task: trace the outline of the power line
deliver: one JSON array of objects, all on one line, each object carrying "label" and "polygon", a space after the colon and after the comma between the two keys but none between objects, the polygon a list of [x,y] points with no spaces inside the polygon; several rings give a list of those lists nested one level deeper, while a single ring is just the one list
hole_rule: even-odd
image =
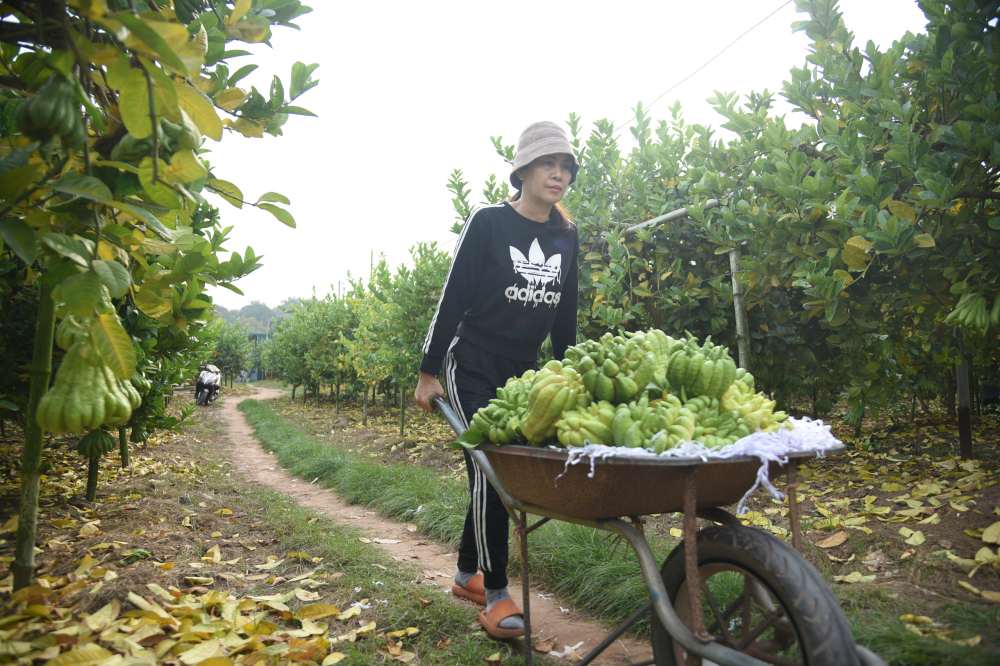
[{"label": "power line", "polygon": [[[644,108],[647,110],[666,95],[693,77],[705,68],[746,35],[765,22],[786,6],[792,3],[792,0],[788,0],[780,6],[741,34],[714,56],[693,72],[683,79],[669,88]],[[629,123],[637,117],[633,114],[632,118],[628,121]]]}]

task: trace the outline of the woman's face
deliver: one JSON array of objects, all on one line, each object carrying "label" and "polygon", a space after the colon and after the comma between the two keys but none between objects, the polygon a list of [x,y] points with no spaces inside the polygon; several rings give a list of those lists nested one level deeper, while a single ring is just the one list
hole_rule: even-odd
[{"label": "woman's face", "polygon": [[572,178],[574,161],[571,155],[563,153],[547,155],[537,158],[522,170],[517,173],[522,181],[522,196],[531,198],[552,205],[559,202],[563,198]]}]

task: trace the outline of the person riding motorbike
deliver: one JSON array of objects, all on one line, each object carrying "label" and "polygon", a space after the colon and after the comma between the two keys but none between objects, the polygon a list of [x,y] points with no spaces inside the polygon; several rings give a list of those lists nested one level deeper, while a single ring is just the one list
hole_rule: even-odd
[{"label": "person riding motorbike", "polygon": [[204,405],[214,402],[220,390],[220,385],[221,375],[217,367],[213,365],[203,365],[200,369],[200,373],[197,379],[195,395],[197,404]]}]

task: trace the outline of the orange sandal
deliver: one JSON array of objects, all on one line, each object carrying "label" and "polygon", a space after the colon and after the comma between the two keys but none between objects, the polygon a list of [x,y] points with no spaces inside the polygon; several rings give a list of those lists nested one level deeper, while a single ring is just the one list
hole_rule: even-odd
[{"label": "orange sandal", "polygon": [[477,574],[469,580],[464,588],[456,584],[452,586],[452,591],[456,596],[464,598],[482,606],[487,606],[487,601],[485,596],[484,579],[483,574]]},{"label": "orange sandal", "polygon": [[510,599],[504,599],[496,604],[489,612],[483,611],[479,612],[479,620],[484,629],[492,636],[499,639],[505,639],[519,637],[524,635],[524,629],[506,629],[499,626],[502,621],[507,618],[512,616],[519,615],[523,617],[523,613],[518,608],[514,601]]}]

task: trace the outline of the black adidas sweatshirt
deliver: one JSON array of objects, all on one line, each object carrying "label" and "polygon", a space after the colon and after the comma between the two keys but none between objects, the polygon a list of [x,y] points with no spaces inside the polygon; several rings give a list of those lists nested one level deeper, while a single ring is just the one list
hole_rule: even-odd
[{"label": "black adidas sweatshirt", "polygon": [[549,223],[540,223],[522,216],[508,202],[476,207],[468,218],[457,242],[437,310],[426,337],[420,371],[437,376],[440,372],[444,358],[455,336],[504,358],[525,361],[537,361],[539,346],[550,332],[554,357],[561,360],[567,347],[576,344],[578,289],[578,237],[576,228],[558,231]]}]

